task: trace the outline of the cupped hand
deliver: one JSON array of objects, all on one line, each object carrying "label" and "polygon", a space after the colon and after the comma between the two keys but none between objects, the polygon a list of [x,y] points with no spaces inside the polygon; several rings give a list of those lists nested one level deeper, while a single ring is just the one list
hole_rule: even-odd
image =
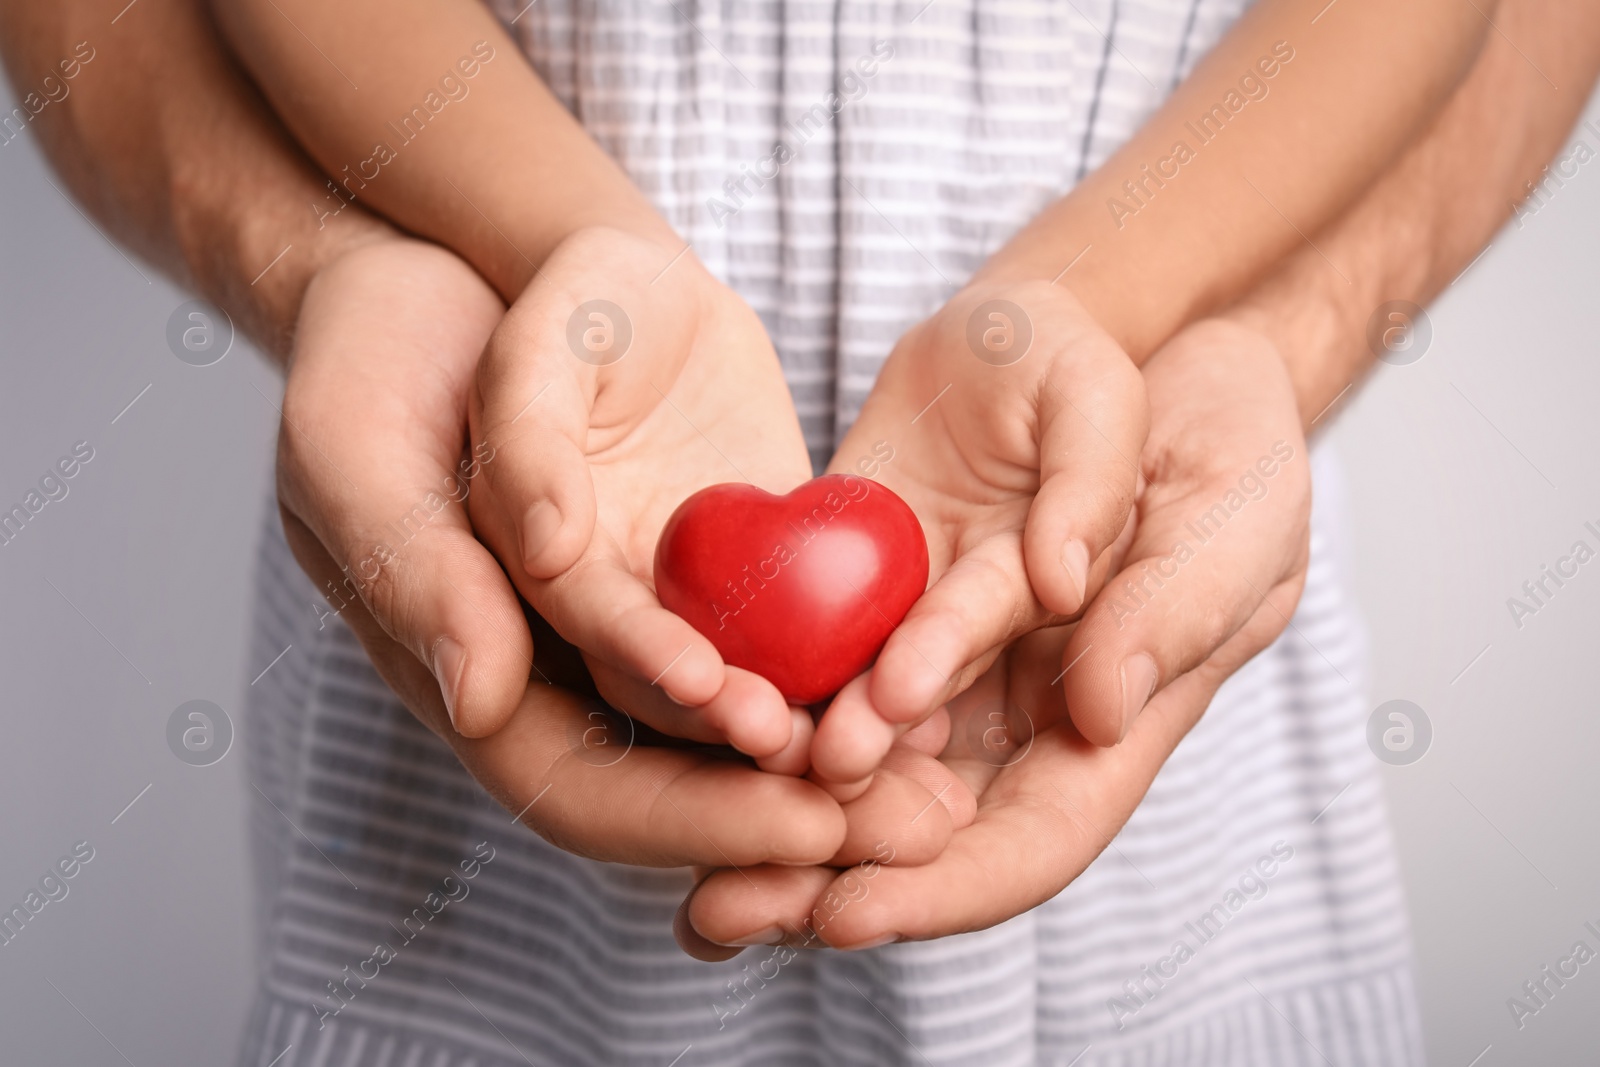
[{"label": "cupped hand", "polygon": [[1060,664],[1066,704],[1079,731],[1096,745],[1113,745],[1128,732],[1150,697],[1218,655],[1240,632],[1281,632],[1298,601],[1309,560],[1311,485],[1310,460],[1289,375],[1275,345],[1260,333],[1223,319],[1210,319],[1186,328],[1146,363],[1144,371],[1151,404],[1152,432],[1142,459],[1143,490],[1138,503],[1134,537],[1115,577],[1107,582],[1069,641]]},{"label": "cupped hand", "polygon": [[1110,568],[1112,548],[1127,528],[1137,487],[1139,457],[1147,431],[1146,395],[1138,369],[1066,290],[1046,283],[978,284],[965,289],[930,319],[912,329],[896,346],[833,463],[833,470],[868,473],[904,498],[921,520],[928,542],[932,584],[891,635],[873,667],[842,690],[818,724],[811,757],[816,775],[856,789],[888,751],[895,738],[972,683],[1019,635],[1076,616]]},{"label": "cupped hand", "polygon": [[559,638],[541,634],[537,664],[518,595],[494,559],[472,534],[465,506],[501,457],[467,432],[467,400],[482,347],[505,310],[492,290],[460,259],[428,243],[391,238],[349,252],[319,273],[305,296],[285,393],[276,477],[286,535],[301,565],[329,598],[323,625],[336,613],[358,636],[381,676],[423,723],[447,741],[482,786],[532,829],[569,851],[607,861],[663,866],[839,862],[846,824],[838,804],[812,784],[697,751],[632,741],[585,691],[581,669],[562,673]]},{"label": "cupped hand", "polygon": [[810,738],[810,718],[787,704],[773,684],[750,672],[725,665],[709,640],[658,603],[651,571],[658,535],[672,511],[690,494],[710,484],[737,480],[785,493],[811,473],[799,424],[774,351],[757,316],[737,295],[711,277],[689,249],[618,231],[582,230],[567,239],[549,258],[495,331],[479,369],[471,400],[472,438],[491,444],[497,457],[470,506],[475,529],[505,564],[515,584],[556,631],[582,650],[605,699],[662,732],[699,741],[728,743],[774,768],[803,772]]},{"label": "cupped hand", "polygon": [[[951,812],[955,830],[944,852],[923,865],[875,864],[843,871],[824,865],[715,872],[701,881],[684,906],[679,940],[691,954],[713,959],[760,931],[794,945],[854,948],[900,939],[926,939],[992,926],[1052,898],[1088,866],[1126,821],[1176,745],[1198,720],[1223,681],[1283,631],[1299,597],[1308,560],[1310,483],[1307,453],[1285,369],[1269,341],[1224,321],[1206,321],[1179,334],[1145,365],[1153,428],[1141,460],[1146,484],[1125,559],[1077,624],[1038,631],[1011,644],[978,682],[897,745],[891,754],[900,772],[926,784]],[[1138,654],[1152,657],[1153,680],[1136,679],[1140,710],[1125,720],[1123,665]],[[884,837],[916,813],[908,806],[874,811],[875,825],[849,828],[856,838]],[[934,727],[944,743],[937,759],[907,743]]]},{"label": "cupped hand", "polygon": [[390,237],[358,248],[323,267],[306,290],[288,366],[278,443],[277,488],[286,536],[336,615],[374,624],[361,634],[378,672],[419,716],[440,705],[457,732],[470,737],[490,734],[508,719],[521,699],[531,673],[532,641],[513,587],[469,526],[464,501],[482,489],[483,473],[497,461],[491,448],[467,441],[467,395],[481,349],[505,310],[495,293],[460,258],[423,242]]}]

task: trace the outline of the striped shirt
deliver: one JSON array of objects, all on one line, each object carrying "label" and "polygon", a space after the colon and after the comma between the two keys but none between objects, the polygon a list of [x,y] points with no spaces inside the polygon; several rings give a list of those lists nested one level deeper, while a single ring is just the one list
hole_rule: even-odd
[{"label": "striped shirt", "polygon": [[[1416,1064],[1422,1057],[1404,902],[1365,724],[1362,632],[1338,575],[1338,499],[1329,457],[1315,454],[1312,567],[1291,629],[1227,682],[1107,851],[1054,900],[989,930],[857,953],[807,952],[785,963],[764,948],[716,965],[689,960],[675,947],[670,926],[690,873],[607,865],[564,853],[512,822],[385,687],[342,624],[318,630],[319,600],[285,548],[274,509],[264,534],[257,583],[257,654],[310,649],[261,680],[246,720],[262,983],[240,1052],[243,1067],[603,1065],[1216,1065]],[[760,313],[782,359],[814,460],[821,465],[855,415],[894,341],[950,295],[1007,238],[1129,136],[1241,11],[1237,0],[538,0],[494,0],[542,77],[719,275]]]}]

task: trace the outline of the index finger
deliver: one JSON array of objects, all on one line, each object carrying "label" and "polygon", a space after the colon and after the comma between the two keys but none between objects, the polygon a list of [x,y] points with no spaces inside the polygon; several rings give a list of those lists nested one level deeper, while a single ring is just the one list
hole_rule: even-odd
[{"label": "index finger", "polygon": [[845,842],[845,818],[838,805],[820,788],[799,778],[757,770],[738,760],[709,757],[688,749],[646,746],[627,741],[602,747],[594,744],[595,706],[558,687],[535,681],[509,723],[491,738],[454,740],[455,751],[466,768],[507,810],[559,848],[597,860],[653,867],[823,863]]},{"label": "index finger", "polygon": [[[355,632],[385,680],[429,728],[446,740],[478,783],[519,820],[559,847],[598,860],[648,866],[740,866],[821,863],[836,853],[846,838],[841,808],[818,787],[789,776],[758,771],[739,761],[710,758],[687,749],[654,748],[627,743],[610,752],[596,744],[597,704],[564,687],[581,684],[582,667],[575,650],[550,634],[541,636],[538,673],[561,681],[528,683],[506,726],[492,736],[473,739],[450,728],[437,684],[424,665],[384,632],[362,602],[356,601],[340,617]],[[339,572],[331,557],[307,528],[291,518],[285,533],[299,562],[316,581]]]}]

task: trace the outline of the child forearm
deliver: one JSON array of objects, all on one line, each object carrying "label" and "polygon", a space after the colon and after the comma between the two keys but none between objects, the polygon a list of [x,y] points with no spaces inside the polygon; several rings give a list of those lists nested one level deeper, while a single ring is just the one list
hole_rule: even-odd
[{"label": "child forearm", "polygon": [[1139,362],[1185,322],[1236,297],[1265,270],[1347,206],[1425,125],[1463,76],[1488,29],[1488,1],[1431,0],[1402,4],[1336,2],[1318,14],[1315,3],[1262,0],[1242,18],[1146,125],[1101,167],[1043,213],[997,255],[983,273],[1004,278],[1059,278]]},{"label": "child forearm", "polygon": [[550,250],[567,235],[585,226],[608,225],[671,239],[670,227],[538,78],[490,12],[475,0],[340,0],[213,0],[225,33],[285,122],[332,179],[313,210],[322,220],[337,214],[345,203],[366,204],[407,228],[449,246],[475,265],[508,300],[520,293]]}]

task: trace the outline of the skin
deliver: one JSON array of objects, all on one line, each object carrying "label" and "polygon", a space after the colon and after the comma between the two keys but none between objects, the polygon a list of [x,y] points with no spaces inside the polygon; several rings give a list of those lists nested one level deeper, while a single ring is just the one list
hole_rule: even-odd
[{"label": "skin", "polygon": [[[187,1],[138,5],[112,26],[123,6],[113,0],[80,0],[44,5],[6,0],[0,4],[0,53],[18,101],[41,86],[81,42],[89,42],[96,56],[70,82],[70,95],[40,112],[27,129],[78,202],[119,242],[165,271],[175,282],[228,309],[236,322],[280,367],[288,355],[296,314],[306,288],[319,269],[353,248],[388,235],[391,228],[363,210],[352,210],[320,228],[306,205],[319,197],[323,181],[312,162],[286,139],[276,118],[230,63],[202,7]],[[261,272],[288,245],[294,246],[269,272]]]},{"label": "skin", "polygon": [[[36,126],[73,184],[115,231],[180,263],[179,272],[201,279],[208,293],[224,288],[256,300],[248,282],[284,245],[273,220],[292,220],[322,186],[314,179],[299,186],[289,182],[290,196],[274,195],[272,175],[313,173],[285,143],[242,84],[218,61],[206,27],[184,4],[151,7],[148,2],[135,9],[175,13],[176,22],[160,23],[163,33],[140,37],[145,31],[124,19],[117,32],[145,44],[101,91],[87,92],[87,80],[75,86],[70,127],[50,128],[48,114]],[[85,35],[72,23],[103,25],[116,13],[104,4],[23,5],[11,2],[3,7],[8,71],[25,85]],[[421,610],[360,622],[360,609],[349,616],[387,678],[435,730],[445,731],[444,710],[430,673],[404,641],[394,640],[389,631],[421,626],[419,648],[436,634],[423,600]],[[536,734],[518,733],[516,745],[494,748],[501,739],[471,743],[470,763],[492,792],[513,802],[537,795],[526,769],[554,767],[568,749]],[[295,315],[282,313],[283,306],[293,307],[317,271],[294,267],[295,255],[269,275],[274,301],[249,302],[257,336],[286,338],[292,331]],[[570,820],[551,831],[566,844],[582,851],[583,820],[611,796],[597,787],[582,794],[567,810]],[[533,722],[559,700],[517,699],[517,721]],[[822,842],[801,842],[785,858],[836,851],[844,830]],[[809,821],[809,808],[785,796],[792,817],[773,829],[779,835]],[[193,135],[196,128],[244,140],[233,152],[218,153],[218,142]],[[724,788],[730,783],[713,775],[722,803],[739,805],[757,798]],[[678,862],[721,862],[702,845],[680,852]],[[392,516],[378,504],[397,505],[401,515],[415,500],[414,496],[373,501],[373,515]],[[450,560],[429,554],[418,563],[448,569]],[[351,208],[340,215],[340,227],[362,215]],[[650,779],[642,775],[634,784],[646,799]],[[370,219],[372,230],[359,236],[369,241],[384,228]],[[570,782],[587,787],[596,780],[581,774]],[[140,152],[112,152],[125,141]],[[487,624],[473,636],[495,637]],[[1515,195],[1525,174],[1519,174],[1508,195]],[[740,851],[734,861],[759,862]],[[249,106],[228,108],[229,101],[247,101]],[[1371,241],[1352,244],[1370,253]],[[1435,164],[1443,172],[1453,156]],[[639,765],[630,758],[617,766]],[[837,815],[824,804],[817,810]],[[1557,74],[1559,84],[1573,81]]]},{"label": "skin", "polygon": [[[108,30],[123,4],[74,0],[45,4],[0,2],[0,50],[19,94],[38,84],[80,40],[94,39],[99,55],[74,81],[71,96],[41,113],[28,127],[87,210],[117,236],[179,281],[222,305],[287,372],[278,479],[287,535],[301,563],[319,586],[343,578],[337,559],[357,563],[371,554],[378,528],[405,515],[454,470],[466,450],[468,397],[481,348],[505,307],[494,290],[459,257],[407,237],[355,206],[318,229],[314,210],[324,182],[230,63],[202,5],[186,0],[142,0]],[[448,742],[482,787],[550,840],[585,856],[652,865],[849,861],[842,807],[809,783],[679,748],[640,743],[609,768],[575,757],[573,740],[591,727],[580,679],[539,663],[559,684],[547,684],[527,660],[526,626],[509,584],[487,550],[471,536],[464,507],[452,502],[400,551],[400,559],[340,611],[386,682],[424,724]],[[492,664],[466,681],[468,707],[506,706],[495,735],[470,715],[453,728],[429,658],[443,632],[453,632]],[[295,248],[264,276],[261,271],[289,242]]]},{"label": "skin", "polygon": [[[508,580],[474,533],[464,504],[452,501],[395,553],[342,616],[366,645],[380,644],[386,636],[368,605],[400,621],[416,610],[480,616],[499,637],[487,647],[533,678],[509,720],[493,735],[471,740],[454,728],[421,648],[389,679],[494,797],[541,835],[568,851],[613,862],[672,867],[690,862],[740,865],[742,857],[769,854],[781,863],[839,857],[845,832],[844,813],[821,789],[791,776],[769,774],[713,754],[618,739],[624,753],[617,761],[590,757],[583,671],[562,670],[544,661],[559,652],[559,638],[543,642],[537,662]],[[502,318],[503,308],[494,292],[456,256],[423,242],[404,240],[375,244],[341,259],[312,282],[302,308],[284,414],[305,431],[280,435],[280,491],[287,535],[301,565],[320,584],[342,578],[336,559],[350,557],[369,542],[360,535],[362,516],[401,514],[448,478],[468,446],[463,418],[483,345]],[[421,579],[448,561],[452,586],[437,606],[418,602],[435,586]],[[503,446],[490,438],[495,454],[483,467],[482,479],[504,460]],[[355,539],[344,554],[327,551],[349,536]],[[345,398],[362,396],[362,413],[353,413]],[[320,535],[302,515],[327,525]]]},{"label": "skin", "polygon": [[[1202,713],[1221,681],[1282,630],[1304,577],[1305,528],[1297,502],[1304,463],[1289,463],[1273,478],[1269,494],[1231,519],[1226,536],[1202,552],[1121,629],[1102,607],[1122,584],[1115,578],[1075,632],[1046,630],[1013,647],[973,689],[1006,687],[1023,707],[1050,706],[1045,683],[1066,663],[1078,662],[1062,677],[1074,722],[1043,726],[1027,757],[1004,771],[973,764],[971,747],[935,746],[948,773],[975,794],[974,807],[955,789],[956,831],[946,852],[924,867],[879,869],[868,896],[832,915],[826,892],[845,889],[837,869],[762,868],[760,898],[722,872],[708,872],[684,903],[677,934],[686,951],[705,959],[728,958],[740,942],[859,947],[893,939],[926,939],[992,925],[1050,898],[1093,861],[1132,810],[1167,756]],[[1578,10],[1555,0],[1521,0],[1501,6],[1498,29],[1455,96],[1414,146],[1353,208],[1218,319],[1185,329],[1147,364],[1155,445],[1172,419],[1204,427],[1208,448],[1146,453],[1139,533],[1123,571],[1134,577],[1141,554],[1161,556],[1169,539],[1146,530],[1193,518],[1253,463],[1271,425],[1282,436],[1320,424],[1331,404],[1374,359],[1364,336],[1371,310],[1388,299],[1430,300],[1471,262],[1566,139],[1600,71],[1600,10]],[[1153,642],[1165,683],[1113,748],[1095,748],[1082,740],[1075,686],[1096,684],[1078,653],[1091,639],[1108,663]],[[1239,435],[1230,459],[1206,474],[1205,451],[1227,448],[1230,424]],[[909,805],[874,827],[851,827],[852,834],[882,833],[916,815]],[[1211,382],[1210,398],[1170,387],[1186,379]],[[913,771],[937,791],[937,772],[925,766]],[[1213,653],[1191,662],[1192,650],[1214,643]],[[926,726],[907,734],[900,746],[915,745]]]},{"label": "skin", "polygon": [[[1141,363],[1180,327],[1234,303],[1281,258],[1340,215],[1416,140],[1471,68],[1496,15],[1496,4],[1428,0],[1397,5],[1257,3],[1244,13],[1155,114],[1100,167],[1026,226],[980,270],[980,277],[1001,280],[1057,277],[1134,359]],[[1250,73],[1266,88],[1266,96],[1248,102],[1210,142],[1202,143],[1192,128]],[[1180,140],[1197,154],[1160,188],[1144,177],[1146,164],[1156,170]],[[1258,60],[1285,55],[1280,42],[1294,55],[1271,78],[1262,77]],[[1139,209],[1132,217],[1108,209],[1112,198]],[[1061,273],[1085,249],[1082,260]]]},{"label": "skin", "polygon": [[[693,740],[728,743],[774,769],[804,772],[812,722],[758,675],[725,666],[709,641],[659,605],[650,580],[654,542],[673,507],[700,487],[738,478],[784,493],[810,475],[808,456],[775,354],[754,312],[709,272],[540,81],[492,15],[479,3],[434,4],[409,1],[400,7],[218,4],[218,18],[294,133],[332,174],[371,156],[375,139],[399,140],[385,124],[411,107],[481,41],[495,55],[457,83],[469,89],[369,181],[352,181],[346,189],[414,232],[447,241],[513,304],[489,342],[470,396],[474,442],[490,441],[497,455],[470,507],[478,533],[505,564],[516,588],[564,640],[580,645],[604,697],[651,727]],[[448,662],[430,657],[459,729],[478,736],[503,723],[525,673],[451,613],[449,584],[440,579],[424,594],[434,607],[432,642],[449,651]],[[608,299],[632,320],[633,345],[615,364],[588,363],[570,348],[566,327],[580,304]],[[525,631],[512,589],[479,589],[480,607],[499,623]],[[331,63],[309,48],[290,21],[313,28]]]},{"label": "skin", "polygon": [[[1105,554],[1128,522],[1146,413],[1135,375],[1105,371],[1116,344],[1138,361],[1202,309],[1235,297],[1299,239],[1277,210],[1315,229],[1358,194],[1450,93],[1488,31],[1481,14],[1456,0],[1422,0],[1402,6],[1346,5],[1312,25],[1302,3],[1265,0],[1244,16],[1183,86],[1109,163],[1026,226],[951,303],[903,340],[863,415],[876,439],[898,437],[930,399],[954,381],[936,416],[910,433],[912,461],[888,475],[908,490],[929,534],[936,582],[888,646],[878,675],[853,682],[824,717],[812,748],[812,772],[844,798],[858,794],[896,736],[962,690],[1020,632],[1079,614],[1110,564]],[[651,307],[637,280],[667,261],[647,251],[615,258],[587,289],[537,278],[544,256],[596,220],[666,246],[661,222],[514,52],[514,44],[479,2],[231,0],[216,10],[238,54],[298,139],[330,173],[371,155],[373,145],[479,40],[499,56],[371,181],[351,190],[403,226],[455,248],[519,307],[531,300],[544,327],[498,333],[477,387],[485,412],[517,413],[545,383],[557,323],[612,278]],[[597,665],[603,690],[650,723],[729,739],[762,756],[785,727],[805,729],[764,687],[729,672],[710,646],[660,611],[640,564],[665,515],[647,485],[689,489],[730,476],[712,457],[699,477],[684,477],[676,452],[613,447],[623,426],[639,427],[629,446],[671,426],[654,390],[586,387],[568,391],[548,415],[560,428],[512,436],[473,517],[525,596]],[[1113,226],[1104,203],[1139,163],[1165,155],[1190,120],[1238,89],[1240,76],[1286,40],[1296,57],[1271,79],[1271,96],[1254,103],[1129,225]],[[1022,304],[1054,342],[1008,374],[969,357],[966,312],[981,293]],[[768,411],[767,389],[751,387],[752,363],[770,364],[768,346],[752,343],[747,350],[720,351],[717,375],[689,373],[676,402],[702,430],[731,410]],[[457,714],[491,725],[503,711],[472,694],[507,690],[474,680],[496,663],[453,635],[462,653]],[[706,299],[665,302],[652,314],[651,335],[703,341]],[[1125,721],[1147,685],[1088,688],[1102,718]],[[668,701],[711,710],[697,731]],[[1005,422],[994,417],[996,390],[1016,386]],[[648,361],[675,373],[681,354],[652,353]],[[1280,208],[1265,207],[1240,179],[1253,180]],[[1062,268],[1087,244],[1094,251],[1064,276]],[[1119,731],[1090,728],[1089,737],[1110,744]],[[583,484],[578,458],[590,461],[592,490]],[[802,742],[792,731],[782,748],[793,754]],[[971,451],[953,466],[934,459]]]},{"label": "skin", "polygon": [[[740,872],[718,871],[701,882],[686,907],[689,932],[679,931],[685,949],[706,959],[726,956],[716,945],[748,940],[754,930],[800,945],[813,928],[819,944],[855,949],[891,939],[923,939],[990,926],[1055,896],[1093,860],[1132,813],[1168,754],[1200,717],[1221,682],[1281,632],[1301,590],[1308,556],[1309,468],[1287,371],[1275,348],[1256,332],[1210,320],[1182,332],[1146,364],[1153,430],[1140,462],[1147,486],[1139,498],[1137,526],[1113,580],[1077,625],[1043,629],[1009,645],[969,689],[902,742],[901,771],[925,783],[951,810],[955,828],[950,845],[929,864],[912,868],[897,863],[877,870],[869,895],[830,916],[826,894],[846,895],[848,871],[762,868],[754,890]],[[1088,740],[1065,711],[1057,684],[1064,657],[1088,640],[1127,647],[1170,631],[1222,591],[1229,613],[1212,653],[1156,695],[1117,745],[1105,747]],[[1266,494],[1245,508],[1122,627],[1109,603],[1116,586],[1171,551],[1187,524],[1225,496],[1276,442],[1286,442],[1297,458],[1278,469]],[[1029,720],[1008,723],[1012,736],[1033,741],[1013,762],[984,757],[971,740],[985,728],[972,726],[1003,700],[1026,711]],[[882,831],[916,815],[910,807],[886,815]]]},{"label": "skin", "polygon": [[[953,827],[944,809],[868,841],[848,827],[879,825],[894,813],[932,798],[914,779],[886,769],[864,793],[841,805],[816,786],[786,773],[766,773],[721,751],[690,748],[659,736],[595,738],[593,661],[546,628],[535,648],[515,641],[526,630],[487,616],[497,602],[515,604],[507,579],[474,533],[464,503],[445,498],[442,510],[382,566],[379,577],[340,613],[369,650],[387,651],[385,679],[497,801],[557,847],[598,860],[650,866],[857,863],[888,839],[906,863],[932,859],[947,845]],[[350,554],[360,549],[363,516],[397,516],[449,479],[469,444],[462,420],[483,346],[504,312],[496,294],[462,260],[428,243],[401,239],[372,244],[340,259],[311,282],[301,314],[284,411],[318,439],[320,451],[287,426],[280,436],[280,487],[286,535],[302,567],[320,584],[343,578],[328,543],[356,535]],[[495,653],[516,658],[521,671],[534,677],[508,721],[493,734],[473,740],[452,727],[442,695],[421,655],[396,656],[382,617],[404,633],[413,612],[454,611],[477,615],[501,635]],[[433,587],[422,578],[447,565],[453,575],[448,602],[433,607],[420,599]],[[469,505],[503,455],[497,447],[465,499]],[[358,413],[346,401],[351,395],[364,398]],[[314,532],[312,521],[327,523],[326,534]],[[353,486],[341,471],[358,472]]]},{"label": "skin", "polygon": [[[1046,336],[1104,333],[1138,365],[1181,325],[1242,297],[1270,266],[1345,207],[1432,118],[1477,56],[1493,11],[1454,3],[1347,7],[1310,26],[1303,10],[1262,2],[1246,13],[1152,118],[1103,165],[1018,232],[945,307],[909,333],[892,354],[840,455],[859,453],[860,443],[900,432],[916,441],[907,463],[884,474],[925,518],[937,579],[889,641],[871,673],[844,689],[819,726],[813,749],[813,773],[838,796],[850,796],[898,737],[969,685],[1009,641],[1035,627],[1078,617],[1107,574],[1135,491],[1137,394],[1123,389],[1120,408],[1099,392],[1029,392],[1029,376],[1012,371],[1024,409],[1006,420],[993,419],[996,369],[969,358],[967,310],[983,300],[1008,299]],[[1131,645],[1081,638],[1068,653],[1085,656],[1064,691],[1079,729],[1095,744],[1114,745],[1160,687],[1216,650],[1232,628],[1188,626]],[[1249,72],[1268,91],[1201,147],[1191,125]],[[1142,180],[1141,166],[1169,155],[1178,140],[1199,150],[1169,181],[1130,193],[1121,183]],[[1070,442],[1048,440],[1042,420],[1062,399],[1079,407],[1065,424],[1084,428]],[[932,426],[903,429],[941,388],[954,383]],[[1294,57],[1265,79],[1255,64],[1287,39]],[[1007,495],[1038,492],[1026,517],[997,518]],[[1079,347],[1069,344],[1046,357],[1080,371]],[[1020,425],[1034,429],[1030,460],[1023,461],[1014,438]],[[1140,205],[1134,217],[1107,210],[1111,200]],[[942,427],[948,434],[941,446],[921,441]]]},{"label": "skin", "polygon": [[[1266,280],[1225,315],[1266,334],[1287,354],[1301,417],[1306,424],[1331,417],[1330,406],[1373,365],[1376,357],[1364,339],[1369,318],[1379,304],[1400,298],[1424,305],[1447,288],[1479,254],[1488,238],[1506,224],[1542,178],[1547,164],[1570,143],[1569,137],[1600,71],[1600,9],[1550,0],[1517,0],[1503,5],[1495,20],[1498,28],[1469,78],[1419,142],[1344,218],[1276,267]],[[1330,260],[1350,275],[1349,285],[1329,267]]]},{"label": "skin", "polygon": [[[496,329],[478,368],[469,408],[474,439],[493,441],[498,457],[471,509],[476,531],[501,558],[521,561],[509,569],[520,591],[562,637],[582,648],[601,693],[615,706],[665,732],[699,741],[723,742],[773,765],[804,771],[811,720],[758,674],[725,665],[709,640],[659,604],[651,581],[655,546],[666,520],[683,499],[707,485],[745,479],[768,491],[787,492],[811,473],[804,442],[775,353],[755,313],[677,244],[653,243],[623,231],[590,228],[565,241]],[[580,304],[599,297],[621,309],[622,323],[580,317],[580,327],[602,330],[595,340],[619,344],[620,331],[632,331],[627,351],[573,349],[568,325]]]},{"label": "skin", "polygon": [[[1137,459],[1150,427],[1144,379],[1115,342],[1098,327],[1070,293],[1045,281],[1019,285],[969,287],[931,320],[908,333],[890,355],[858,419],[841,444],[833,469],[842,470],[879,440],[891,441],[896,455],[877,475],[920,516],[929,546],[932,585],[892,634],[872,669],[842,690],[820,722],[811,753],[815,774],[842,797],[861,787],[900,734],[972,684],[1019,635],[1076,616],[1107,575],[1112,547],[1128,527],[1138,479]],[[1006,352],[981,360],[966,341],[967,324],[996,300],[1020,307],[1034,338],[1025,354]],[[1074,577],[1062,563],[1065,546],[1076,546],[1081,572]]]}]

